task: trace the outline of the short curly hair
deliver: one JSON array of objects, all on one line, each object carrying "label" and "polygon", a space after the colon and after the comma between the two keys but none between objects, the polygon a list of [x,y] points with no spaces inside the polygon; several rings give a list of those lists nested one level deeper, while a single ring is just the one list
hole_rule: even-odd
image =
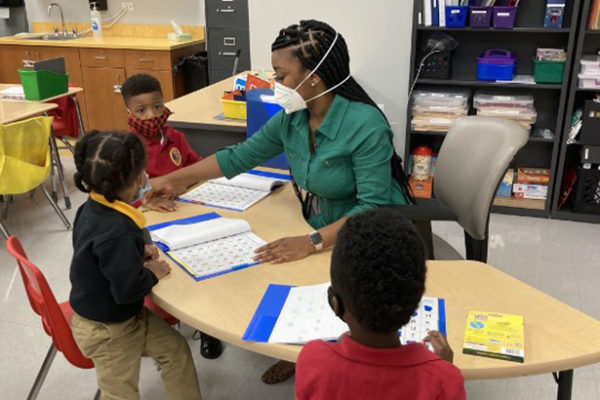
[{"label": "short curly hair", "polygon": [[75,184],[81,191],[88,193],[92,191],[101,194],[110,202],[121,199],[117,196],[118,192],[131,186],[145,167],[146,163],[146,155],[144,146],[138,136],[130,133],[114,131],[92,131],[83,136],[76,144],[74,154],[74,160],[77,172],[73,175]]},{"label": "short curly hair", "polygon": [[426,272],[425,253],[423,242],[414,228],[398,211],[391,208],[378,208],[351,217],[339,231],[331,262],[331,280],[333,289],[343,300],[344,305],[357,319],[364,328],[377,333],[388,333],[397,330],[406,324],[417,307],[424,293]]},{"label": "short curly hair", "polygon": [[147,74],[135,74],[126,79],[121,87],[121,91],[125,104],[128,104],[130,98],[142,94],[157,92],[162,93],[160,82],[154,76]]}]

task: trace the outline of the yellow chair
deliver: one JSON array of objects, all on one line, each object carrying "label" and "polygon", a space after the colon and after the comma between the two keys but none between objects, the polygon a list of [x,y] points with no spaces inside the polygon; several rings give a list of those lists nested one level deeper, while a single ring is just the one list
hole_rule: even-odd
[{"label": "yellow chair", "polygon": [[[51,158],[49,144],[51,129],[52,117],[36,117],[30,119],[0,126],[0,195],[4,196],[5,208],[8,204],[8,196],[30,192],[39,186],[42,191],[68,230],[71,228],[71,224],[46,189],[42,184],[49,175],[51,166]],[[7,239],[10,235],[0,220],[0,230]]]}]

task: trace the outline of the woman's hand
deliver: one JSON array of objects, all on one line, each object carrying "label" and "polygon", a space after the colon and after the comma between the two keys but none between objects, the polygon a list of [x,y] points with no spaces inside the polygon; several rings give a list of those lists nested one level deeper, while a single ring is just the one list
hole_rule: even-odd
[{"label": "woman's hand", "polygon": [[254,259],[255,261],[265,263],[269,262],[273,264],[280,263],[302,259],[317,251],[312,244],[308,235],[302,235],[304,236],[286,237],[267,244],[254,251],[257,255]]}]

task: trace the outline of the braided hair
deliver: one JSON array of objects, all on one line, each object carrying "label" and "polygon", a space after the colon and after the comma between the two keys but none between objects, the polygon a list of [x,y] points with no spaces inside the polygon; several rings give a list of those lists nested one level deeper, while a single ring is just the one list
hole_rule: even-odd
[{"label": "braided hair", "polygon": [[343,299],[344,307],[354,315],[362,327],[376,333],[388,333],[397,330],[406,324],[417,307],[425,290],[426,266],[425,250],[421,238],[410,223],[402,217],[399,211],[392,208],[376,208],[353,216],[340,229],[331,260],[331,281],[336,293]]},{"label": "braided hair", "polygon": [[93,191],[102,195],[110,202],[120,200],[117,193],[131,186],[145,167],[146,160],[145,147],[137,135],[123,132],[109,131],[102,132],[98,131],[93,131],[81,138],[75,148],[74,159],[77,172],[73,175],[77,188],[86,193]]},{"label": "braided hair", "polygon": [[[314,20],[303,20],[299,23],[280,30],[279,34],[271,46],[272,51],[290,47],[293,47],[292,52],[300,61],[303,66],[313,71],[333,42],[337,32],[327,23]],[[332,87],[342,81],[350,74],[349,65],[349,52],[343,35],[339,34],[334,46],[316,73],[325,83],[327,87]],[[334,89],[333,93],[340,95],[349,99],[370,105],[381,111],[377,105],[352,76],[345,83]]]},{"label": "braided hair", "polygon": [[[336,32],[331,26],[323,22],[314,20],[303,20],[298,24],[294,24],[280,30],[279,34],[271,46],[271,50],[274,51],[290,47],[293,55],[299,60],[304,67],[310,70],[314,70],[334,41]],[[327,87],[332,87],[343,81],[350,74],[349,63],[349,54],[346,42],[342,35],[338,33],[338,37],[330,52],[320,65],[316,73],[325,83]],[[351,76],[344,83],[333,90],[334,94],[342,96],[352,101],[360,102],[374,107],[387,119],[383,112],[355,79]],[[399,184],[404,193],[407,200],[411,203],[415,203],[414,195],[402,166],[402,158],[395,152],[391,159],[392,175]]]}]

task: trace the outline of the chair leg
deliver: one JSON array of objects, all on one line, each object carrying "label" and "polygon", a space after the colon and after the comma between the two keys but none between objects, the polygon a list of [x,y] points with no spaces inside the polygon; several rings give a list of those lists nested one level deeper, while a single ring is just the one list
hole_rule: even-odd
[{"label": "chair leg", "polygon": [[466,255],[466,259],[469,260],[479,261],[485,263],[487,262],[488,252],[488,238],[486,234],[485,239],[479,240],[472,237],[466,232],[464,232],[465,238]]},{"label": "chair leg", "polygon": [[10,236],[10,234],[4,224],[0,220],[0,231],[5,238],[6,239],[8,239]]},{"label": "chair leg", "polygon": [[68,231],[71,229],[71,224],[68,220],[67,218],[57,204],[52,198],[45,187],[42,185],[40,186],[42,191],[53,208],[58,215]]},{"label": "chair leg", "polygon": [[101,394],[101,392],[99,388],[95,394],[94,399],[95,400],[100,400]]},{"label": "chair leg", "polygon": [[[55,138],[53,132],[50,137],[50,142],[51,158],[54,158],[54,160],[58,174],[59,180],[61,184],[63,193],[65,200],[65,205],[67,209],[71,209],[71,202],[68,194],[68,190],[65,179],[64,172],[62,164],[58,150],[56,144]],[[53,193],[55,188],[53,184]]]},{"label": "chair leg", "polygon": [[76,95],[74,95],[70,97],[72,100],[75,106],[77,117],[78,118],[79,132],[80,136],[84,136],[85,134],[85,130],[84,128],[80,105]]},{"label": "chair leg", "polygon": [[413,221],[415,228],[423,240],[425,247],[427,259],[431,259],[431,260],[435,259],[435,255],[433,245],[433,239],[431,221]]},{"label": "chair leg", "polygon": [[8,216],[8,212],[9,204],[12,198],[12,196],[11,195],[8,195],[4,196],[5,201],[3,203],[2,219],[6,219]]},{"label": "chair leg", "polygon": [[33,385],[26,400],[35,400],[37,397],[51,365],[57,352],[56,348],[52,343],[43,362]]},{"label": "chair leg", "polygon": [[74,154],[74,148],[69,141],[65,138],[60,138],[60,139],[68,150],[73,154]]}]

